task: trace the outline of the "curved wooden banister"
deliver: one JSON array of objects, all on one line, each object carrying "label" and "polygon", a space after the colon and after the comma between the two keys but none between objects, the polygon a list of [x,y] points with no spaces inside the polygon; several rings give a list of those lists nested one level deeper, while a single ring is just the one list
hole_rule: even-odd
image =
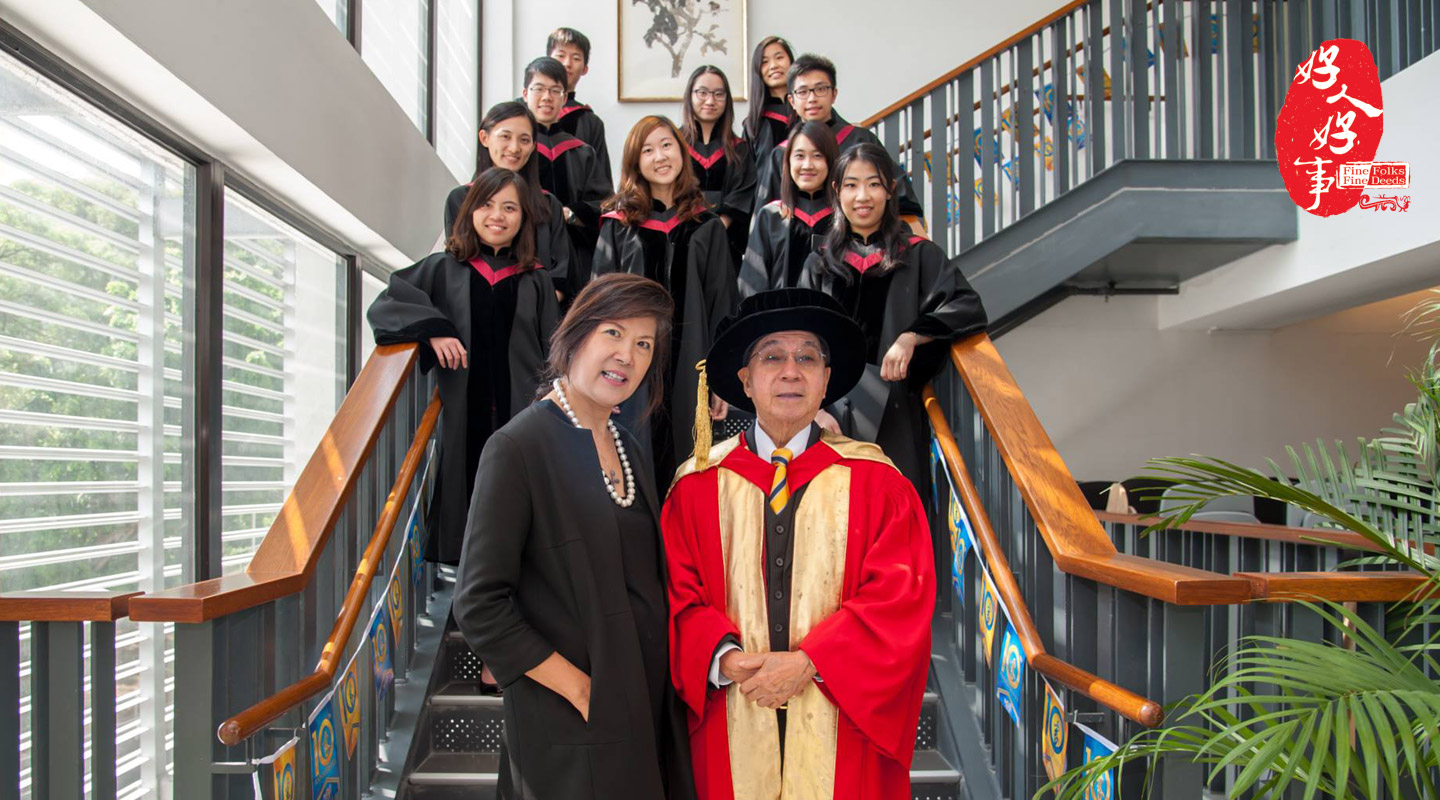
[{"label": "curved wooden banister", "polygon": [[1024,39],[1036,34],[1055,21],[1071,13],[1076,9],[1087,4],[1088,0],[1073,0],[1060,8],[1022,30],[925,85],[887,107],[858,123],[857,127],[871,127],[887,116],[908,107],[912,103],[929,95],[932,91],[1007,50]]},{"label": "curved wooden banister", "polygon": [[129,601],[141,592],[77,592],[55,591],[24,591],[0,594],[0,622],[113,622],[128,615]]},{"label": "curved wooden banister", "polygon": [[234,716],[220,725],[216,735],[222,743],[232,746],[239,744],[285,713],[328,688],[333,681],[355,625],[365,607],[365,601],[399,518],[404,503],[438,421],[441,404],[437,390],[427,408],[415,433],[345,597],[340,613],[322,650],[319,663],[311,674]]},{"label": "curved wooden banister", "polygon": [[358,483],[363,468],[418,358],[418,345],[412,343],[377,347],[350,389],[242,576],[228,576],[137,597],[130,604],[130,618],[143,621],[202,622],[257,606],[300,591],[310,580],[320,556],[346,503]]},{"label": "curved wooden banister", "polygon": [[1311,572],[1261,573],[1239,572],[1236,576],[1245,578],[1251,582],[1256,599],[1278,600],[1315,599],[1337,602],[1398,602],[1434,598],[1440,587],[1428,586],[1429,580],[1425,575],[1416,572],[1403,571],[1399,572]]},{"label": "curved wooden banister", "polygon": [[1060,570],[1177,605],[1212,605],[1248,602],[1252,594],[1246,579],[1118,553],[987,334],[981,333],[954,344],[951,351],[952,361],[970,393],[1053,558]]},{"label": "curved wooden banister", "polygon": [[1030,615],[1027,605],[969,472],[965,465],[941,406],[932,389],[927,387],[924,392],[924,403],[944,455],[948,469],[986,559],[997,591],[1009,612],[1010,621],[1023,644],[1029,665],[1039,673],[1060,683],[1136,722],[1149,727],[1158,726],[1163,720],[1163,709],[1159,704],[1048,654]]}]

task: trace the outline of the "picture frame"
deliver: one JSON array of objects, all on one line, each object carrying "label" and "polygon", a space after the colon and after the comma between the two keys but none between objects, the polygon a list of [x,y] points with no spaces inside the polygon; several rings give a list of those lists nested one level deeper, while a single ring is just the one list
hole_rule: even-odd
[{"label": "picture frame", "polygon": [[747,0],[618,0],[618,98],[620,102],[681,102],[689,75],[701,64],[714,64],[729,76],[734,102],[743,102],[748,79],[749,61],[747,30]]}]

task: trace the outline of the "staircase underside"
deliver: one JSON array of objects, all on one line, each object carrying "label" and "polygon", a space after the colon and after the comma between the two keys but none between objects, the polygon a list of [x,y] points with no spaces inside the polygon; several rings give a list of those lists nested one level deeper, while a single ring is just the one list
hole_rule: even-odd
[{"label": "staircase underside", "polygon": [[1023,313],[1033,303],[1052,303],[1065,287],[1109,287],[1163,291],[1263,247],[1296,240],[1299,211],[1284,188],[1275,161],[1130,160],[1116,164],[960,255],[959,265],[984,302],[992,321]]}]

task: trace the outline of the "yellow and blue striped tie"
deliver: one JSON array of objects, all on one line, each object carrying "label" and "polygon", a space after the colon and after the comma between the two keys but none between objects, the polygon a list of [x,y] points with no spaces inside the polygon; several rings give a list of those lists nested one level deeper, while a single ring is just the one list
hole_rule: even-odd
[{"label": "yellow and blue striped tie", "polygon": [[787,479],[787,471],[788,463],[792,456],[791,451],[785,448],[776,448],[772,455],[772,463],[775,467],[775,471],[771,489],[767,499],[773,512],[777,514],[781,513],[788,503],[790,495]]}]

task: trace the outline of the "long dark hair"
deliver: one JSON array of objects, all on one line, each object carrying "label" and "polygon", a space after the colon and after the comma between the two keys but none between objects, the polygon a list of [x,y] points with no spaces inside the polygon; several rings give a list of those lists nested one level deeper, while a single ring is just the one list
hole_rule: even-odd
[{"label": "long dark hair", "polygon": [[[626,226],[638,224],[650,217],[653,197],[648,183],[641,173],[639,165],[641,151],[647,137],[658,128],[667,127],[678,144],[683,147],[685,140],[674,124],[667,117],[651,115],[641,118],[627,136],[621,166],[621,179],[616,192],[601,205],[604,211],[618,213]],[[682,152],[677,166],[673,192],[677,218],[684,220],[698,215],[706,209],[707,205],[694,172],[689,166],[689,155]]]},{"label": "long dark hair", "polygon": [[722,114],[714,124],[712,137],[720,136],[725,157],[731,165],[736,165],[738,161],[733,130],[734,112],[734,99],[728,78],[722,70],[712,65],[703,65],[695,69],[690,76],[684,94],[680,130],[685,143],[695,148],[703,139],[703,125],[694,112],[695,101],[692,94],[697,81],[702,75],[711,74],[718,76],[726,93],[726,100]]},{"label": "long dark hair", "polygon": [[[532,138],[535,139],[538,124],[533,114],[523,102],[511,100],[499,103],[490,108],[480,123],[479,130],[491,135],[496,126],[505,121],[519,117],[527,118],[531,128]],[[532,190],[540,194],[539,167],[533,149],[531,155],[518,172]],[[476,177],[495,166],[487,147],[482,144],[478,147]],[[532,198],[537,223],[548,221],[550,214],[549,204],[540,195]]]},{"label": "long dark hair", "polygon": [[886,183],[888,194],[877,233],[881,236],[883,257],[877,269],[887,271],[899,264],[909,247],[909,230],[899,216],[896,190],[895,167],[888,154],[881,146],[872,142],[866,142],[852,148],[841,155],[830,171],[830,190],[834,221],[830,230],[826,235],[822,246],[824,268],[847,283],[853,279],[854,271],[848,268],[844,261],[851,226],[841,207],[841,187],[846,174],[852,166],[862,163],[871,165]]},{"label": "long dark hair", "polygon": [[492,166],[473,181],[458,211],[455,226],[446,243],[446,251],[460,261],[470,261],[481,254],[483,243],[473,224],[474,212],[508,185],[516,188],[521,210],[520,227],[510,245],[518,265],[527,266],[536,264],[536,245],[533,196],[524,178],[512,170]]},{"label": "long dark hair", "polygon": [[[783,206],[788,210],[792,210],[798,205],[799,189],[792,178],[790,162],[792,153],[802,137],[810,142],[819,150],[827,165],[827,172],[822,187],[829,192],[839,158],[839,149],[834,133],[827,124],[817,121],[806,121],[792,131],[784,151],[780,198]],[[835,197],[832,191],[829,196]]]},{"label": "long dark hair", "polygon": [[664,402],[664,378],[668,366],[674,303],[668,291],[656,281],[631,273],[612,273],[594,278],[576,296],[567,314],[551,335],[547,363],[537,397],[549,393],[551,382],[567,374],[575,354],[603,321],[649,317],[656,319],[656,337],[650,365],[637,391],[648,389],[648,403],[643,413],[646,419],[660,409]]},{"label": "long dark hair", "polygon": [[[751,62],[751,71],[749,83],[749,110],[743,126],[746,135],[753,140],[758,134],[766,100],[769,96],[769,87],[765,84],[761,71],[761,64],[764,52],[771,44],[779,44],[785,51],[793,63],[795,57],[793,49],[786,39],[778,36],[768,36],[761,40],[753,52]],[[793,124],[795,117],[792,109],[786,103],[786,114]]]}]

